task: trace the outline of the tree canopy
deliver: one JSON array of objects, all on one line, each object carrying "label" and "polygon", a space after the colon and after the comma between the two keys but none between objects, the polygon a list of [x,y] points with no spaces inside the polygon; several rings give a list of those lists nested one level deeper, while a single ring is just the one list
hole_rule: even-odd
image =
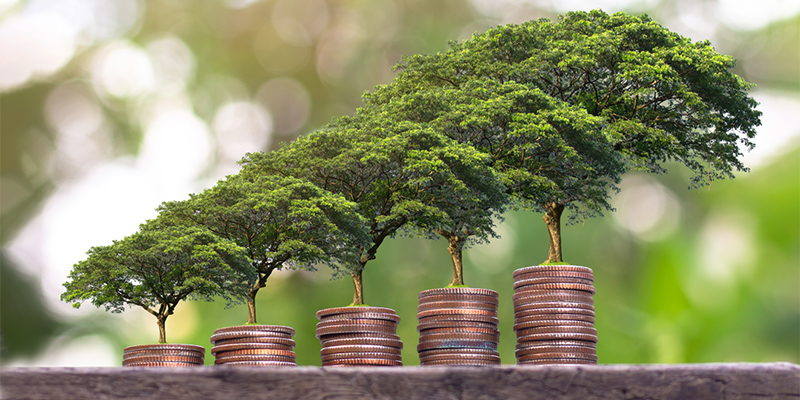
[{"label": "tree canopy", "polygon": [[159,343],[166,343],[165,321],[173,312],[178,303],[183,300],[203,300],[210,301],[215,297],[223,297],[230,305],[243,300],[247,292],[247,283],[255,274],[244,249],[229,241],[222,239],[205,229],[186,226],[165,226],[152,222],[142,225],[139,231],[110,245],[90,248],[86,259],[75,264],[65,285],[66,290],[60,298],[78,308],[83,301],[90,300],[94,305],[116,313],[122,312],[126,306],[140,306],[156,317],[159,329]]},{"label": "tree canopy", "polygon": [[335,268],[341,265],[352,265],[358,256],[355,250],[367,239],[362,217],[357,213],[355,204],[338,195],[320,188],[309,181],[289,176],[261,174],[249,174],[243,172],[220,181],[214,186],[198,194],[192,194],[187,201],[168,202],[161,205],[159,211],[185,223],[204,227],[220,237],[229,240],[245,249],[258,274],[251,279],[247,294],[248,314],[248,323],[256,323],[255,297],[260,288],[264,287],[272,273],[285,267],[310,270],[315,270],[315,264],[326,262]]}]

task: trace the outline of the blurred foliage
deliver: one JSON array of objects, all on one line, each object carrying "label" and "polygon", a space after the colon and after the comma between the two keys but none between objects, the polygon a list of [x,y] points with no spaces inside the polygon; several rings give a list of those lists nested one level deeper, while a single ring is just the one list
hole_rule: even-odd
[{"label": "blurred foliage", "polygon": [[[139,95],[115,96],[104,92],[92,74],[93,63],[106,47],[121,42],[142,48],[169,37],[188,48],[192,61],[181,96],[197,116],[211,126],[219,108],[234,101],[254,101],[269,110],[273,119],[272,149],[360,106],[362,92],[391,81],[391,67],[404,55],[442,51],[450,40],[461,40],[502,22],[501,14],[514,21],[556,16],[549,1],[484,14],[487,2],[396,0],[214,1],[146,0],[119,3],[138,5],[139,18],[118,36],[83,41],[69,63],[59,70],[0,94],[0,194],[0,245],[6,246],[62,183],[77,179],[99,163],[138,152],[144,136],[143,117],[167,86]],[[767,361],[800,362],[800,256],[798,252],[800,217],[800,148],[797,144],[770,164],[731,181],[714,183],[710,189],[687,190],[690,173],[676,166],[667,174],[648,178],[676,199],[680,212],[675,230],[656,239],[634,234],[616,222],[619,213],[564,228],[565,260],[594,268],[600,363]],[[118,347],[120,360],[123,346],[150,342],[156,333],[130,338],[120,320],[92,314],[78,320],[51,314],[35,279],[17,271],[37,269],[14,266],[6,256],[1,257],[0,323],[3,361],[31,356],[64,332],[72,338],[100,333]],[[447,285],[451,267],[445,241],[399,238],[386,242],[363,277],[367,304],[395,308],[403,320],[398,331],[405,344],[404,364],[417,365],[416,305],[418,291]],[[511,294],[513,269],[541,262],[547,252],[547,232],[539,214],[511,211],[498,229],[503,237],[465,252],[465,280],[468,285],[500,291],[501,354],[504,364],[514,363]],[[278,274],[259,298],[260,321],[295,327],[299,365],[320,365],[318,340],[314,338],[315,310],[349,303],[352,289],[350,280],[328,281],[329,273],[323,266],[318,273],[288,272]],[[800,75],[797,68],[800,16],[789,16],[767,27],[745,33],[721,27],[718,50],[740,60],[736,72],[760,88],[800,92]],[[46,104],[52,93],[68,84],[102,111],[104,132],[94,133],[87,139],[102,144],[98,157],[73,164],[65,162],[56,127],[46,119]],[[183,304],[171,321],[172,340],[208,346],[213,329],[244,323],[247,309],[224,310],[222,302]],[[658,22],[676,18],[683,2],[647,1],[650,15]],[[181,333],[178,325],[194,326],[190,333]],[[223,156],[216,153],[214,162],[222,163]],[[21,1],[17,11],[31,2]]]}]

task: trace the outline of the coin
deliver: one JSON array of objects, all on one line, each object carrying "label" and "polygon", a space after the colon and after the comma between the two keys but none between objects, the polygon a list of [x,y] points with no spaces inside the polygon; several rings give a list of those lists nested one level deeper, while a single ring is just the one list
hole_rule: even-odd
[{"label": "coin", "polygon": [[594,281],[594,277],[592,273],[558,270],[552,271],[542,271],[522,273],[512,276],[515,281],[524,279],[539,278],[546,278],[544,277],[553,278],[579,278],[587,280]]},{"label": "coin", "polygon": [[515,316],[514,323],[517,324],[532,322],[558,321],[577,322],[575,321],[595,324],[595,317],[587,315],[577,314],[532,314],[519,316]]},{"label": "coin", "polygon": [[471,322],[498,325],[499,321],[498,316],[470,314],[446,314],[444,315],[434,315],[418,318],[419,325],[428,324],[440,323],[444,324],[448,323]]},{"label": "coin", "polygon": [[332,340],[355,339],[382,339],[387,340],[400,341],[400,337],[395,333],[367,332],[350,332],[346,333],[332,335],[328,335],[325,337],[320,338],[321,343],[324,345]]},{"label": "coin", "polygon": [[336,353],[368,353],[377,352],[401,355],[401,349],[395,347],[375,345],[341,345],[339,346],[326,346],[322,348],[320,354],[324,356]]},{"label": "coin", "polygon": [[219,334],[229,332],[246,332],[251,331],[270,332],[277,333],[282,335],[287,335],[291,337],[295,335],[295,330],[292,328],[287,326],[269,325],[238,325],[240,326],[235,326],[216,329],[213,334]]},{"label": "coin", "polygon": [[274,356],[289,357],[296,358],[296,353],[291,350],[263,349],[241,349],[237,350],[219,352],[216,354],[216,358],[237,356],[244,355],[261,355]]},{"label": "coin", "polygon": [[454,302],[467,301],[485,303],[498,305],[498,297],[474,294],[442,294],[440,295],[429,295],[419,299],[419,304],[434,302]]},{"label": "coin", "polygon": [[563,353],[574,354],[584,354],[596,357],[596,348],[584,346],[535,346],[527,348],[515,350],[515,355],[518,357],[536,354]]},{"label": "coin", "polygon": [[349,359],[379,359],[396,361],[401,362],[403,358],[399,354],[376,352],[359,352],[355,353],[334,353],[320,356],[323,363],[334,361]]},{"label": "coin", "polygon": [[141,363],[146,362],[174,362],[196,364],[202,365],[204,363],[204,359],[202,357],[198,357],[192,356],[193,357],[171,356],[140,356],[136,357],[132,357],[123,360],[122,365],[125,366],[129,364]]},{"label": "coin", "polygon": [[534,303],[518,307],[515,310],[515,316],[522,316],[542,314],[578,314],[595,317],[594,307],[586,305],[571,305],[567,303]]},{"label": "coin", "polygon": [[126,347],[124,350],[124,353],[128,353],[146,350],[148,351],[171,350],[191,351],[199,353],[205,354],[205,349],[203,346],[184,344],[149,344],[147,345],[138,345]]},{"label": "coin", "polygon": [[417,331],[421,333],[431,330],[446,330],[461,329],[465,328],[470,329],[474,328],[496,330],[498,326],[497,324],[469,321],[444,321],[440,322],[435,322],[420,324],[417,327]]},{"label": "coin", "polygon": [[355,346],[360,345],[373,346],[384,346],[398,349],[402,349],[403,345],[399,339],[390,339],[367,337],[355,337],[351,338],[341,338],[326,340],[321,344],[326,347],[347,346]]},{"label": "coin", "polygon": [[541,285],[554,285],[565,284],[584,285],[593,286],[593,281],[591,280],[581,278],[559,277],[538,277],[536,278],[519,279],[514,281],[513,286],[514,289],[530,286],[534,288],[538,287]]},{"label": "coin", "polygon": [[211,336],[210,341],[213,343],[223,340],[243,338],[250,338],[263,337],[278,338],[291,339],[291,336],[283,333],[262,331],[252,330],[254,331],[233,331],[218,333]]},{"label": "coin", "polygon": [[420,343],[425,342],[454,340],[466,340],[493,341],[497,342],[500,336],[499,332],[486,333],[464,332],[448,332],[446,333],[427,334],[423,333],[420,336]]},{"label": "coin", "polygon": [[204,358],[204,354],[202,353],[192,351],[172,350],[164,350],[156,351],[140,350],[140,351],[125,353],[124,352],[123,359],[124,360],[134,357],[149,356],[164,356],[191,357]]},{"label": "coin", "polygon": [[316,316],[319,320],[321,320],[328,316],[341,314],[358,313],[379,313],[396,314],[395,310],[387,308],[380,307],[358,306],[353,306],[349,307],[340,307],[325,309],[317,311]]},{"label": "coin", "polygon": [[376,320],[392,321],[390,322],[399,323],[401,318],[395,314],[383,313],[345,313],[343,314],[334,314],[326,316],[321,320],[328,321],[348,320],[353,319]]},{"label": "coin", "polygon": [[496,328],[468,327],[464,327],[456,328],[448,327],[446,328],[439,328],[427,329],[420,331],[420,337],[427,337],[431,335],[442,334],[451,334],[456,335],[477,333],[478,334],[484,334],[499,335],[500,333]]},{"label": "coin", "polygon": [[516,350],[529,349],[557,348],[562,347],[584,347],[592,349],[592,351],[596,351],[596,344],[597,343],[579,340],[546,340],[542,341],[536,341],[517,343]]},{"label": "coin", "polygon": [[484,316],[497,317],[497,311],[495,310],[474,309],[460,308],[442,308],[440,309],[430,310],[418,312],[417,315],[418,319],[420,319],[432,316],[455,315],[477,315]]},{"label": "coin", "polygon": [[123,366],[126,367],[201,367],[204,365],[195,363],[173,362],[140,362],[136,363],[131,363]]},{"label": "coin", "polygon": [[436,355],[420,356],[420,360],[421,364],[425,364],[440,361],[451,361],[453,365],[457,365],[461,362],[478,361],[496,364],[500,364],[501,360],[498,355],[478,354],[440,354]]},{"label": "coin", "polygon": [[223,364],[228,362],[251,361],[267,361],[290,362],[295,362],[295,358],[293,357],[273,355],[238,355],[236,356],[217,357],[215,360],[215,364]]},{"label": "coin", "polygon": [[349,325],[354,326],[367,325],[371,325],[391,327],[396,327],[397,323],[390,321],[383,320],[365,319],[338,319],[334,320],[324,320],[316,324],[317,329],[330,327],[333,326]]},{"label": "coin", "polygon": [[[490,362],[475,360],[461,360],[455,365],[460,366],[488,366],[499,365],[499,363],[494,362]],[[454,365],[452,361],[448,360],[442,360],[438,361],[431,361],[427,362],[422,366],[450,366]]]},{"label": "coin", "polygon": [[545,333],[579,333],[584,334],[597,335],[597,331],[594,327],[576,326],[549,326],[545,327],[539,327],[515,330],[520,335],[540,334]]},{"label": "coin", "polygon": [[556,340],[581,340],[596,343],[598,340],[597,335],[578,333],[539,333],[535,334],[531,333],[519,333],[523,331],[516,331],[518,344],[524,342],[526,342]]},{"label": "coin", "polygon": [[221,364],[216,364],[215,367],[246,367],[250,366],[265,367],[280,367],[297,366],[296,362],[284,361],[237,361],[233,362],[228,362]]},{"label": "coin", "polygon": [[236,344],[215,345],[211,350],[211,354],[215,354],[220,352],[224,352],[240,350],[261,349],[283,350],[286,351],[291,350],[295,347],[282,344],[272,343],[238,343]]},{"label": "coin", "polygon": [[498,292],[489,289],[473,288],[438,288],[436,289],[432,289],[421,291],[419,294],[419,298],[421,299],[428,296],[439,295],[450,295],[454,294],[459,295],[476,295],[487,296],[495,298],[498,298]]},{"label": "coin", "polygon": [[358,325],[343,324],[341,325],[335,325],[316,329],[315,336],[320,340],[324,336],[346,334],[360,334],[373,333],[392,334],[396,333],[396,327],[391,326],[362,324]]},{"label": "coin", "polygon": [[273,337],[241,337],[243,338],[221,339],[211,343],[217,346],[236,344],[265,344],[280,345],[292,348],[296,347],[293,339]]},{"label": "coin", "polygon": [[563,358],[561,359],[547,359],[533,360],[519,361],[518,364],[523,365],[561,365],[578,364],[593,365],[597,364],[597,360],[581,359],[577,359]]},{"label": "coin", "polygon": [[576,326],[581,327],[594,328],[594,322],[571,320],[541,320],[539,321],[519,322],[514,324],[513,328],[515,331],[520,330],[535,328],[546,327],[569,327]]},{"label": "coin", "polygon": [[533,272],[552,271],[566,271],[581,272],[591,274],[593,273],[591,269],[587,267],[582,266],[566,265],[537,265],[516,269],[518,270],[513,271],[512,276],[515,277],[519,275]]},{"label": "coin", "polygon": [[423,357],[431,355],[450,354],[475,354],[494,355],[499,356],[499,353],[497,349],[483,348],[434,348],[421,351],[418,353],[420,357]]},{"label": "coin", "polygon": [[553,291],[558,290],[564,290],[581,291],[593,294],[595,294],[595,289],[593,285],[580,283],[551,283],[529,284],[522,286],[518,286],[515,282],[515,294],[524,290],[529,292],[537,290]]},{"label": "coin", "polygon": [[516,305],[524,303],[547,302],[568,302],[583,303],[593,305],[594,301],[593,297],[590,293],[573,291],[570,293],[564,293],[557,291],[546,291],[545,293],[531,294],[522,290],[517,290],[512,296],[513,304]]},{"label": "coin", "polygon": [[418,312],[439,309],[474,309],[487,310],[497,312],[497,305],[488,303],[460,301],[462,302],[440,302],[420,303],[417,308]]},{"label": "coin", "polygon": [[432,349],[457,348],[476,348],[497,350],[497,346],[498,344],[496,340],[469,340],[452,339],[446,340],[427,341],[419,343],[416,350],[419,352]]},{"label": "coin", "polygon": [[402,361],[384,359],[378,358],[344,358],[340,359],[323,362],[322,365],[323,367],[334,366],[402,366]]}]

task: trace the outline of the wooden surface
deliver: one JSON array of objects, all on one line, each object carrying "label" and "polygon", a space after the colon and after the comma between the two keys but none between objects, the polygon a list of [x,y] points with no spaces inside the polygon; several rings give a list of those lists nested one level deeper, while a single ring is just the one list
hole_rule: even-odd
[{"label": "wooden surface", "polygon": [[209,367],[169,369],[161,368],[11,368],[0,371],[0,392],[3,399],[237,399],[582,399],[800,399],[800,365],[786,363],[763,364],[608,365],[590,366],[526,366],[476,367],[330,368],[308,367],[261,368]]}]

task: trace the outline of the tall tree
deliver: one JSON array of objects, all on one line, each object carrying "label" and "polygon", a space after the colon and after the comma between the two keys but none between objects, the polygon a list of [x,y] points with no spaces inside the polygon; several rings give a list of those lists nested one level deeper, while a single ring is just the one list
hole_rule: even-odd
[{"label": "tall tree", "polygon": [[244,173],[230,176],[203,192],[191,195],[190,200],[164,203],[160,206],[160,212],[187,223],[204,227],[221,237],[230,240],[245,249],[257,272],[247,288],[248,324],[256,323],[256,295],[266,284],[272,273],[285,267],[298,269],[315,270],[315,264],[326,262],[335,267],[342,264],[350,264],[358,257],[354,250],[367,238],[362,218],[357,212],[355,204],[336,194],[327,191],[305,180],[289,176],[258,174],[249,175]]},{"label": "tall tree", "polygon": [[[761,113],[754,108],[758,104],[747,95],[750,85],[730,71],[735,65],[735,59],[716,52],[708,41],[694,42],[666,29],[646,16],[634,16],[623,13],[611,15],[597,11],[569,13],[555,22],[544,19],[495,28],[461,43],[452,43],[449,50],[443,53],[408,57],[398,65],[398,74],[391,92],[407,94],[431,87],[461,88],[467,82],[487,79],[502,83],[514,82],[537,88],[545,94],[570,106],[602,119],[600,126],[605,136],[611,139],[614,151],[625,161],[625,170],[642,169],[662,173],[664,163],[676,160],[694,171],[693,185],[701,185],[714,179],[732,177],[734,172],[747,170],[739,160],[741,153],[739,145],[751,149]],[[562,209],[557,202],[542,204],[548,226],[557,223]],[[562,259],[551,247],[549,261],[556,262]]]},{"label": "tall tree", "polygon": [[77,308],[84,300],[90,300],[96,307],[104,306],[107,311],[118,313],[123,311],[126,305],[140,306],[156,317],[159,330],[159,343],[166,343],[166,332],[165,323],[181,300],[202,300],[211,301],[216,296],[221,296],[231,304],[242,300],[246,296],[247,283],[255,273],[243,249],[230,241],[224,240],[205,229],[185,226],[165,226],[161,223],[147,223],[136,233],[110,245],[90,248],[87,259],[75,264],[65,284],[66,291],[61,295],[62,299]]}]

